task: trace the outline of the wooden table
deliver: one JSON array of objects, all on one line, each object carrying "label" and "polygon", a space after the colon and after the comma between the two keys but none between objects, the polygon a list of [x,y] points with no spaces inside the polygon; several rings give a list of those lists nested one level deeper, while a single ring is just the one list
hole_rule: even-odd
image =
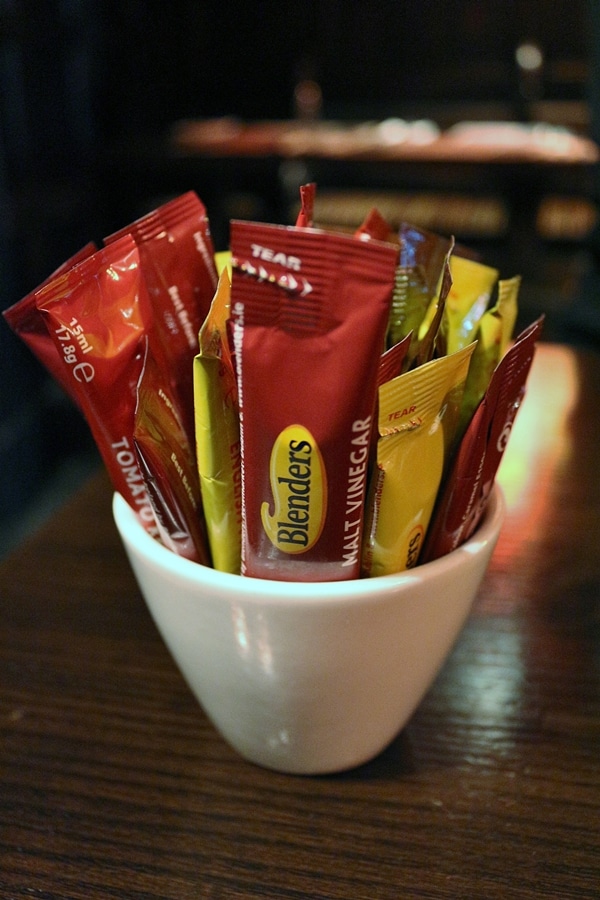
[{"label": "wooden table", "polygon": [[278,775],[241,760],[213,730],[174,666],[139,595],[111,519],[109,484],[100,472],[54,519],[0,567],[0,897],[5,898],[212,898],[391,898],[598,898],[600,886],[600,356],[543,343],[534,362],[529,393],[512,434],[501,475],[510,510],[494,559],[466,628],[435,685],[404,731],[381,757],[349,774],[315,778]]}]

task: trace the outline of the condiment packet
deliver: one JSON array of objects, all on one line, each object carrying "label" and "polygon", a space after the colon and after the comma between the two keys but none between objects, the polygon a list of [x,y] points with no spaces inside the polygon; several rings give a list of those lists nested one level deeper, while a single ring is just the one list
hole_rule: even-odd
[{"label": "condiment packet", "polygon": [[155,329],[164,349],[163,355],[167,365],[166,370],[174,388],[189,439],[193,440],[194,419],[192,362],[198,348],[198,332],[208,312],[217,284],[217,273],[214,256],[214,248],[205,206],[192,190],[169,201],[106,238],[104,244],[110,244],[127,234],[131,235],[139,247],[140,259],[153,311]]},{"label": "condiment packet", "polygon": [[231,254],[230,250],[216,251],[214,257],[218,276],[220,276],[223,270],[227,268],[230,280],[231,278]]},{"label": "condiment packet", "polygon": [[452,280],[452,286],[446,298],[444,315],[440,324],[440,332],[438,336],[438,349],[440,353],[449,355],[469,344],[476,338],[479,322],[487,309],[499,276],[498,270],[475,260],[453,255],[450,261]]},{"label": "condiment packet", "polygon": [[316,184],[312,182],[300,186],[300,190],[301,206],[296,221],[296,227],[313,227],[314,208],[316,191]]},{"label": "condiment packet", "polygon": [[501,279],[498,284],[498,297],[495,306],[492,308],[491,313],[498,316],[502,322],[502,329],[500,353],[501,357],[504,355],[512,339],[514,330],[518,315],[518,297],[521,284],[521,276],[518,275],[508,279]]},{"label": "condiment packet", "polygon": [[235,373],[227,335],[230,306],[230,280],[226,266],[221,273],[217,290],[211,308],[199,334],[199,352],[194,360],[195,413],[196,433],[196,457],[209,541],[214,567],[219,570],[239,574],[241,566],[241,471],[239,413]]},{"label": "condiment packet", "polygon": [[243,499],[242,574],[284,580],[323,581],[358,578],[370,441],[379,359],[383,350],[398,248],[388,244],[310,229],[234,221],[230,227],[233,270],[231,312],[240,409]]},{"label": "condiment packet", "polygon": [[452,245],[451,240],[407,223],[402,223],[399,230],[399,261],[395,280],[389,324],[388,345],[393,345],[412,332],[413,342],[410,353],[411,357],[416,356],[420,329],[431,303],[437,295],[444,263]]},{"label": "condiment packet", "polygon": [[543,324],[543,315],[520,334],[496,367],[484,396],[476,410],[460,443],[450,471],[440,492],[425,543],[422,561],[427,562],[454,550],[472,535],[483,515],[516,415],[524,397],[527,379]]},{"label": "condiment packet", "polygon": [[438,353],[438,347],[440,327],[445,313],[446,300],[452,285],[450,262],[454,244],[452,240],[443,264],[439,285],[436,295],[430,307],[426,321],[421,324],[419,338],[416,344],[413,339],[409,348],[407,365],[411,367],[418,367],[433,359],[435,355],[446,355]]},{"label": "condiment packet", "polygon": [[189,443],[185,427],[180,415],[177,401],[162,368],[151,355],[146,337],[143,367],[138,381],[133,436],[133,442],[138,462],[154,513],[159,534],[163,544],[180,556],[207,565],[211,563],[193,446]]},{"label": "condiment packet", "polygon": [[416,566],[432,512],[457,422],[464,385],[474,345],[470,345],[451,355],[432,360],[382,384],[379,389],[379,437],[377,445],[377,471],[370,485],[362,563],[362,575],[373,576],[395,573]]},{"label": "condiment packet", "polygon": [[63,357],[49,333],[43,316],[39,313],[36,303],[36,293],[43,287],[65,273],[91,255],[97,250],[96,245],[91,241],[53,272],[42,284],[2,313],[9,326],[23,341],[40,362],[63,388],[73,401],[77,404],[78,400],[69,370],[64,368]]},{"label": "condiment packet", "polygon": [[494,370],[508,348],[517,316],[517,301],[520,284],[520,275],[510,279],[498,282],[498,298],[495,305],[483,313],[475,329],[477,345],[472,358],[464,394],[459,425],[457,432],[459,438],[462,436],[489,384]]},{"label": "condiment packet", "polygon": [[141,269],[139,251],[132,237],[127,235],[88,257],[38,290],[34,298],[57,350],[62,370],[59,380],[69,385],[89,426],[114,486],[136,512],[144,527],[153,534],[157,533],[154,515],[135,454],[133,435],[136,388],[142,366],[145,337],[157,344],[152,328],[152,313]]},{"label": "condiment packet", "polygon": [[375,398],[375,405],[372,423],[368,471],[367,494],[368,496],[369,484],[376,469],[377,451],[377,445],[379,434],[378,428],[379,412],[379,388],[385,383],[390,381],[400,375],[404,370],[412,336],[410,333],[395,345],[385,351],[381,356],[378,368],[377,381],[377,388]]},{"label": "condiment packet", "polygon": [[405,363],[410,345],[412,335],[408,334],[407,336],[392,347],[387,350],[381,355],[378,372],[378,388],[385,383],[399,376],[404,371]]},{"label": "condiment packet", "polygon": [[390,241],[397,242],[397,238],[393,233],[392,229],[383,216],[376,207],[372,207],[368,213],[363,222],[355,232],[355,237],[366,240],[369,239],[374,239],[382,241]]}]

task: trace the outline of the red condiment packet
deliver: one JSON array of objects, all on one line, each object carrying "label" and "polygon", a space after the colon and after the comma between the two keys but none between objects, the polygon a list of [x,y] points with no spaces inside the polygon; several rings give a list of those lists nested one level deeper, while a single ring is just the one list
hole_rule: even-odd
[{"label": "red condiment packet", "polygon": [[141,269],[139,251],[132,237],[128,235],[98,251],[62,275],[51,281],[36,293],[36,303],[58,352],[63,370],[59,380],[69,383],[88,424],[115,488],[136,511],[142,523],[151,533],[156,534],[156,523],[134,450],[133,435],[136,388],[142,366],[145,336],[156,343],[152,328],[152,314]]},{"label": "red condiment packet", "polygon": [[404,370],[404,366],[411,343],[411,333],[392,347],[386,350],[381,356],[378,368],[377,381],[377,387],[372,427],[370,468],[369,479],[376,464],[377,446],[378,439],[379,391],[381,385],[400,375]]},{"label": "red condiment packet", "polygon": [[357,241],[354,237],[310,229],[237,222],[231,224],[232,278],[231,316],[240,405],[243,497],[242,570],[246,575],[284,580],[324,581],[358,578],[366,483],[379,360],[383,350],[398,247],[374,241]]},{"label": "red condiment packet", "polygon": [[521,333],[496,367],[486,392],[475,412],[463,436],[452,465],[438,498],[420,561],[427,562],[454,550],[472,535],[482,517],[517,413],[525,393],[526,383],[543,323],[543,315]]},{"label": "red condiment packet", "polygon": [[188,437],[193,440],[193,359],[198,350],[198,333],[209,310],[218,280],[214,256],[214,248],[205,206],[192,190],[171,200],[125,227],[105,238],[105,244],[110,244],[127,234],[131,235],[139,246],[140,259],[154,316],[154,326],[164,349],[164,358],[172,384],[178,398]]},{"label": "red condiment packet", "polygon": [[48,332],[44,318],[38,311],[36,303],[36,293],[43,287],[94,253],[97,248],[94,243],[90,242],[53,272],[40,286],[4,311],[3,315],[9,326],[25,343],[38,360],[59,383],[75,403],[78,403],[73,382],[63,364],[63,356],[57,349],[55,343]]},{"label": "red condiment packet", "polygon": [[374,239],[382,241],[397,241],[396,236],[394,235],[391,227],[377,208],[373,207],[369,212],[361,225],[355,231],[354,236],[362,240]]},{"label": "red condiment packet", "polygon": [[410,334],[383,353],[380,359],[378,371],[378,386],[396,377],[402,373],[410,344],[411,336]]},{"label": "red condiment packet", "polygon": [[300,191],[301,205],[296,222],[297,227],[313,227],[314,208],[316,189],[316,184],[312,182],[300,186]]},{"label": "red condiment packet", "polygon": [[133,437],[133,441],[139,465],[154,512],[160,537],[165,545],[180,556],[207,565],[211,563],[197,471],[194,448],[190,444],[178,410],[178,405],[163,370],[149,352],[146,339],[146,349],[143,368],[138,382]]}]

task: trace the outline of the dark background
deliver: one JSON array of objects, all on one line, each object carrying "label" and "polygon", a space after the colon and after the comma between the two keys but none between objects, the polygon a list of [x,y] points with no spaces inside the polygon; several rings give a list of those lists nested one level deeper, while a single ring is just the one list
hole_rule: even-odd
[{"label": "dark background", "polygon": [[[492,2],[419,0],[314,0],[292,4],[266,0],[246,4],[207,0],[16,0],[0,3],[0,309],[13,304],[90,239],[98,241],[173,193],[194,188],[214,212],[219,244],[227,241],[222,219],[224,185],[212,170],[178,168],[164,155],[164,140],[172,123],[181,118],[231,115],[246,119],[294,116],[294,87],[301,79],[315,79],[322,89],[322,115],[349,119],[429,116],[444,126],[462,118],[528,119],[534,101],[553,101],[577,112],[575,127],[597,135],[596,4],[582,0],[496,0]],[[94,461],[94,448],[79,415],[2,320],[0,324],[0,526],[9,532],[58,470],[74,485],[81,459]],[[525,40],[537,41],[545,56],[542,78],[525,86],[515,64],[515,48]],[[567,258],[583,251],[594,261],[594,235],[583,246],[567,247]],[[268,197],[270,186],[255,178],[255,194]],[[281,214],[267,204],[262,210],[265,217]]]}]

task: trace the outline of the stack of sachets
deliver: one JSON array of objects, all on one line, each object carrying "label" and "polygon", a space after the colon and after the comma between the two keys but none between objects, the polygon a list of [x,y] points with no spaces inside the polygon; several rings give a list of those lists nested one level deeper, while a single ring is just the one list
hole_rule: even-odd
[{"label": "stack of sachets", "polygon": [[101,250],[90,244],[37,289],[3,314],[12,328],[19,334],[78,404],[89,425],[114,486],[134,508],[145,527],[177,552],[208,565],[210,558],[195,463],[192,361],[197,348],[197,333],[209,310],[217,281],[214,252],[206,210],[197,196],[190,191],[106,239]]},{"label": "stack of sachets", "polygon": [[277,580],[324,581],[392,574],[455,549],[473,532],[482,515],[522,396],[543,320],[539,319],[513,341],[520,278],[501,281],[498,273],[446,238],[406,224],[395,235],[375,209],[353,235],[313,227],[314,184],[301,188],[301,209],[294,227],[232,221],[229,253],[215,255],[206,210],[193,191],[182,195],[106,239],[100,251],[91,244],[4,315],[10,325],[74,398],[89,424],[114,485],[136,511],[145,527],[177,554],[224,571]]}]

